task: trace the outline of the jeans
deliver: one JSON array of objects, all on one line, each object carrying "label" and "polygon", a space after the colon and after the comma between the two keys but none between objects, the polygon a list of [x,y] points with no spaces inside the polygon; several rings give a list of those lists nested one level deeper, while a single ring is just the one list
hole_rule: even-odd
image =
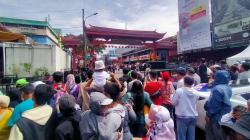
[{"label": "jeans", "polygon": [[177,139],[180,140],[195,140],[195,130],[196,122],[196,118],[181,118],[177,116],[176,122],[177,124]]}]

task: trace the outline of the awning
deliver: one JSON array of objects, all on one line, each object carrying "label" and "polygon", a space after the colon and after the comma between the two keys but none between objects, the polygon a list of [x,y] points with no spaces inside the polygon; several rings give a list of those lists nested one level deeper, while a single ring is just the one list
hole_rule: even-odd
[{"label": "awning", "polygon": [[228,58],[226,59],[228,60],[226,60],[229,65],[238,64],[242,62],[243,61],[250,60],[250,54],[249,56],[250,52],[250,44],[246,49],[241,52],[240,53]]},{"label": "awning", "polygon": [[21,34],[16,33],[6,32],[0,31],[0,42],[14,42],[12,41],[21,42],[25,42],[25,36]]}]

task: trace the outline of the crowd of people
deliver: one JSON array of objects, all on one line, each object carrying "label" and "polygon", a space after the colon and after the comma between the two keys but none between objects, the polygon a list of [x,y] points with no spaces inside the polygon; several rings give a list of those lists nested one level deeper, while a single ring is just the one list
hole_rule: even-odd
[{"label": "crowd of people", "polygon": [[124,67],[122,77],[116,77],[114,73],[107,72],[103,61],[100,60],[95,62],[95,66],[93,71],[87,70],[82,73],[74,75],[70,73],[54,72],[52,75],[46,74],[44,80],[40,81],[30,82],[23,79],[16,80],[16,88],[14,88],[6,94],[0,93],[0,140],[31,140],[35,139],[40,140],[129,140],[136,139],[159,140],[195,140],[196,123],[198,114],[196,104],[201,99],[196,93],[194,86],[204,83],[208,83],[211,90],[211,94],[204,106],[206,113],[206,122],[205,131],[207,140],[239,140],[250,139],[250,100],[246,101],[247,106],[239,106],[232,107],[230,100],[232,94],[232,90],[230,84],[247,84],[250,73],[250,64],[246,62],[239,66],[235,65],[228,67],[224,61],[219,64],[208,67],[205,59],[201,59],[201,64],[197,67],[180,67],[176,69],[176,76],[168,71],[158,72],[147,69],[144,76],[137,68]]}]

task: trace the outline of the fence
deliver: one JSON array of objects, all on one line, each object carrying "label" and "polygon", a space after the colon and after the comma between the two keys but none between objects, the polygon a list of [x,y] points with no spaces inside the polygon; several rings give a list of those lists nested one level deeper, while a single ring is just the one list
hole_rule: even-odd
[{"label": "fence", "polygon": [[[27,77],[33,75],[37,69],[45,67],[51,73],[56,71],[60,71],[64,69],[67,69],[71,67],[71,56],[60,48],[56,46],[46,45],[37,45],[33,46],[28,44],[14,43],[2,43],[4,44],[0,44],[0,47],[3,47],[4,65],[4,74],[17,74],[18,76]],[[31,67],[26,67],[29,66]]]}]

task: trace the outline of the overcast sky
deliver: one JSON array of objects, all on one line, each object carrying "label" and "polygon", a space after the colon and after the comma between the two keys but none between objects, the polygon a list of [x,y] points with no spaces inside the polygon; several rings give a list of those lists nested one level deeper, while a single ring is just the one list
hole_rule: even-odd
[{"label": "overcast sky", "polygon": [[89,24],[97,26],[126,29],[124,28],[127,23],[127,29],[140,30],[155,30],[158,32],[167,32],[167,36],[175,35],[178,30],[178,11],[177,0],[0,0],[0,16],[6,17],[19,18],[39,20],[44,20],[50,14],[50,24],[54,27],[61,28],[64,34],[69,33],[75,34],[79,34],[82,32],[81,25],[82,25],[81,16],[82,16],[81,9],[84,8],[86,12],[86,16],[96,12],[100,13],[99,14],[88,19],[86,24],[89,25]]}]

